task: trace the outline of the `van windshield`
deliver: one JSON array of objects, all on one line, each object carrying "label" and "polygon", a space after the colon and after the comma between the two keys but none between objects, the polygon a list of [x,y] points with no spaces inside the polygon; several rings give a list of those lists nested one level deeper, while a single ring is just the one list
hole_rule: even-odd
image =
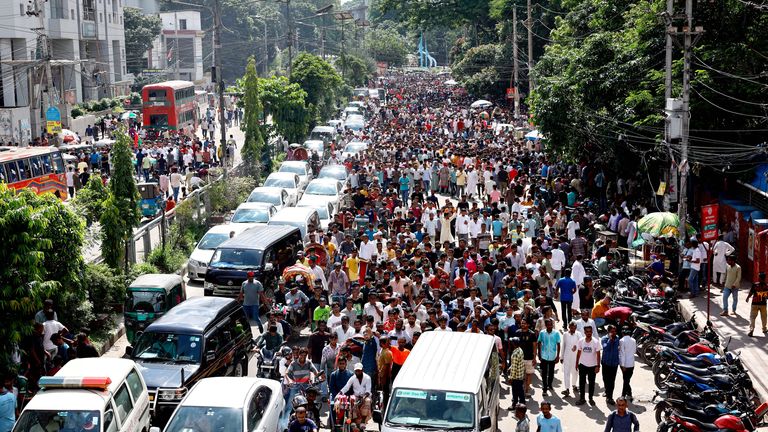
[{"label": "van windshield", "polygon": [[199,363],[201,359],[201,347],[202,341],[200,336],[195,335],[179,334],[159,332],[144,332],[141,336],[134,349],[133,357],[137,359],[153,361],[158,361]]},{"label": "van windshield", "polygon": [[390,401],[387,411],[386,423],[393,426],[399,426],[442,429],[463,428],[472,428],[475,423],[475,412],[474,395],[466,393],[428,390],[407,389],[399,388],[394,393]]},{"label": "van windshield", "polygon": [[[164,430],[168,432],[207,431],[221,430],[242,431],[243,429],[242,423],[243,413],[241,408],[215,407],[182,406],[176,412],[173,417]],[[225,424],[227,428],[220,428]]]},{"label": "van windshield", "polygon": [[250,249],[220,249],[215,251],[208,268],[223,269],[230,269],[239,270],[252,269],[261,265],[262,259],[262,250]]},{"label": "van windshield", "polygon": [[25,410],[22,414],[13,430],[19,432],[37,431],[42,430],[50,432],[67,431],[100,430],[101,416],[99,411],[85,410],[72,410],[68,411],[48,410]]}]

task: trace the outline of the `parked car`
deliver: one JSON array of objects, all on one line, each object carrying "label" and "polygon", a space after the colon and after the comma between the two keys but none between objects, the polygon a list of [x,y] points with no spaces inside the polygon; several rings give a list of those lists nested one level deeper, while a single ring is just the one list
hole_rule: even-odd
[{"label": "parked car", "polygon": [[345,165],[337,164],[332,165],[327,165],[322,168],[319,173],[317,179],[334,179],[338,181],[342,182],[345,187],[348,186],[349,171]]},{"label": "parked car", "polygon": [[227,224],[217,225],[210,228],[197,244],[194,249],[188,260],[187,271],[190,280],[204,280],[207,272],[208,264],[216,248],[225,241],[257,225],[255,224],[243,224]]},{"label": "parked car", "polygon": [[26,405],[13,428],[13,432],[62,431],[74,431],[145,432],[150,426],[150,402],[148,396],[147,386],[133,361],[127,359],[102,357],[72,359],[53,376],[41,377],[38,384],[42,388]]},{"label": "parked car", "polygon": [[193,297],[181,303],[145,329],[134,345],[126,347],[126,352],[136,363],[147,385],[154,425],[164,424],[192,386],[205,377],[228,375],[239,377],[247,376],[249,362],[254,353],[252,349],[254,344],[250,323],[240,303],[234,299],[218,297]]},{"label": "parked car", "polygon": [[298,160],[294,161],[283,161],[277,172],[286,172],[293,173],[299,175],[301,181],[302,187],[309,183],[313,176],[311,168],[308,161]]},{"label": "parked car", "polygon": [[[279,430],[279,420],[285,404],[280,383],[274,380],[259,378],[212,377],[201,380],[190,390],[173,413],[163,432],[176,432],[225,430],[231,432],[251,432],[256,431],[275,432]],[[152,427],[149,432],[160,432],[160,428]]]},{"label": "parked car", "polygon": [[286,190],[294,203],[299,200],[306,184],[301,182],[300,177],[296,174],[288,172],[273,172],[265,179],[263,186],[268,187],[280,187]]},{"label": "parked car", "polygon": [[247,200],[247,202],[259,202],[274,205],[277,210],[294,205],[297,200],[292,200],[290,194],[285,189],[277,187],[257,187],[252,191]]},{"label": "parked car", "polygon": [[337,203],[334,203],[333,201],[321,196],[305,196],[297,204],[296,208],[307,207],[312,208],[316,210],[320,219],[320,225],[325,233],[327,231],[330,224],[333,220],[336,213]]},{"label": "parked car", "polygon": [[247,202],[239,205],[233,214],[229,224],[236,225],[245,224],[250,226],[250,227],[267,224],[272,215],[278,211],[275,206],[271,204],[258,202]]},{"label": "parked car", "polygon": [[317,211],[311,207],[294,207],[290,208],[286,208],[278,212],[269,222],[269,226],[278,225],[285,225],[299,228],[302,238],[306,236],[308,232],[314,232],[320,225],[320,219]]},{"label": "parked car", "polygon": [[364,142],[360,141],[351,141],[344,147],[341,158],[342,161],[354,157],[358,154],[366,150],[368,146],[368,144]]}]

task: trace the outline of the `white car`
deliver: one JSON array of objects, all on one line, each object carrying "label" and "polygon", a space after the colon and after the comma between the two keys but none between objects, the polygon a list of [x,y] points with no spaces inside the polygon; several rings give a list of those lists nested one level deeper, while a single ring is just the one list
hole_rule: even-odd
[{"label": "white car", "polygon": [[310,155],[316,152],[321,161],[324,161],[328,159],[328,155],[326,149],[326,143],[322,140],[306,140],[303,145],[308,151]]},{"label": "white car", "polygon": [[308,185],[302,198],[305,202],[309,202],[310,199],[316,199],[320,198],[332,202],[338,211],[338,205],[344,193],[342,183],[333,179],[315,179]]},{"label": "white car", "polygon": [[347,118],[354,115],[361,115],[362,113],[361,109],[359,107],[355,106],[349,106],[344,109],[344,116]]},{"label": "white car", "polygon": [[344,124],[345,128],[355,131],[362,130],[365,126],[365,121],[362,115],[349,115],[346,119]]},{"label": "white car", "polygon": [[312,171],[310,166],[307,161],[284,161],[281,165],[277,172],[284,172],[293,173],[299,175],[301,182],[301,188],[307,185],[312,178]]},{"label": "white car", "polygon": [[[282,394],[281,384],[277,381],[262,378],[240,377],[213,377],[200,380],[187,394],[175,410],[162,431],[167,432],[205,431],[224,430],[231,432],[278,431],[280,415],[284,409],[285,404]],[[152,427],[149,432],[160,432],[160,428]]]},{"label": "white car", "polygon": [[272,204],[278,211],[283,208],[293,206],[297,200],[291,200],[291,195],[285,189],[278,187],[257,187],[252,191],[247,200],[247,202],[256,202]]},{"label": "white car", "polygon": [[343,148],[341,160],[343,161],[349,158],[353,158],[358,154],[364,151],[368,148],[367,144],[361,141],[351,141]]},{"label": "white car", "polygon": [[297,207],[309,207],[317,210],[321,226],[323,228],[324,232],[328,230],[330,224],[334,219],[338,205],[338,201],[334,201],[323,196],[306,196],[302,198],[296,206]]},{"label": "white car", "polygon": [[189,280],[199,279],[204,281],[207,271],[208,264],[216,248],[225,241],[257,225],[243,223],[241,224],[227,224],[217,225],[208,230],[195,247],[187,262]]},{"label": "white car", "polygon": [[230,221],[231,225],[249,224],[253,226],[266,225],[269,221],[272,215],[278,212],[274,205],[266,203],[256,202],[247,202],[239,205],[233,214]]},{"label": "white car", "polygon": [[306,184],[302,184],[300,177],[296,174],[287,172],[273,172],[265,179],[263,186],[268,187],[279,187],[285,189],[293,199],[293,202],[298,202]]}]

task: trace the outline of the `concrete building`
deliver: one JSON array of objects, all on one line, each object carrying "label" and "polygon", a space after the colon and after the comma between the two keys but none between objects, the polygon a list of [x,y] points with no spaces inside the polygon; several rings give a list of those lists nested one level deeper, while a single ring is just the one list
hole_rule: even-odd
[{"label": "concrete building", "polygon": [[160,36],[154,41],[153,46],[148,54],[148,69],[165,70],[169,79],[178,79],[202,83],[204,76],[202,42],[204,33],[201,26],[201,20],[199,11],[178,11],[159,13],[162,21],[162,31]]},{"label": "concrete building", "polygon": [[47,32],[50,43],[51,67],[55,99],[59,102],[63,123],[67,124],[68,110],[65,105],[128,93],[133,79],[126,72],[123,24],[123,0],[50,0],[46,1],[6,0],[8,6],[0,17],[0,142],[12,141],[26,143],[30,137],[39,136],[42,126],[41,114],[48,106],[48,90],[43,74],[45,62],[40,60],[37,29],[41,28],[41,18],[28,13],[34,12],[37,4],[42,10],[42,26]]},{"label": "concrete building", "polygon": [[142,10],[145,15],[154,14],[159,14],[160,10],[159,4],[157,0],[124,0],[123,6],[127,8],[134,8]]}]

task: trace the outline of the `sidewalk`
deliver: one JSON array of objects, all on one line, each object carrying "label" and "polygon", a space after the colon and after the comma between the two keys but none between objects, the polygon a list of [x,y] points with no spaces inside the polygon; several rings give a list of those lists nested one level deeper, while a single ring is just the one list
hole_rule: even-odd
[{"label": "sidewalk", "polygon": [[[763,334],[759,315],[756,321],[754,337],[747,336],[749,329],[749,318],[751,307],[745,300],[751,286],[751,282],[743,282],[738,294],[737,315],[722,316],[718,315],[722,312],[722,289],[712,286],[711,291],[710,320],[720,336],[724,345],[731,336],[729,351],[739,353],[744,364],[749,370],[754,387],[763,401],[768,400],[768,335]],[[706,291],[702,291],[699,297],[692,300],[686,299],[680,301],[682,311],[685,319],[696,313],[702,325],[706,318],[707,302]],[[733,299],[729,299],[730,304]]]}]

